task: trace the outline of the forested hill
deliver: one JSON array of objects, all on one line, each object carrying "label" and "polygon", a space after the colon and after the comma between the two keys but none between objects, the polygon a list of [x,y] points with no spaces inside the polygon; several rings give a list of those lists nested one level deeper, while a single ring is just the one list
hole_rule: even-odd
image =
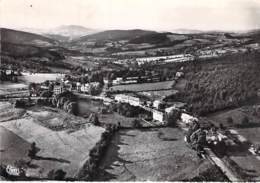
[{"label": "forested hill", "polygon": [[203,61],[200,63],[194,64],[185,68],[187,73],[186,78],[188,81],[186,85],[185,90],[182,94],[182,99],[191,105],[190,111],[194,112],[198,114],[207,114],[214,111],[221,110],[226,108],[239,106],[250,102],[251,101],[256,101],[257,97],[257,92],[260,88],[260,52],[254,52],[252,53],[240,54],[211,59],[207,61]]}]

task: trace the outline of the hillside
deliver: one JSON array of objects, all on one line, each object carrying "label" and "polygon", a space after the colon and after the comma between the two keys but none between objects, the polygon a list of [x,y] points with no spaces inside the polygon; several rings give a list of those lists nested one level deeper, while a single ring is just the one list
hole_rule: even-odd
[{"label": "hillside", "polygon": [[0,29],[1,35],[1,62],[2,66],[7,65],[14,65],[19,68],[34,69],[39,70],[46,71],[48,66],[67,67],[59,61],[64,59],[64,53],[55,50],[52,48],[58,48],[58,42],[46,37],[36,34],[20,31],[13,30],[9,29],[2,28]]},{"label": "hillside", "polygon": [[151,31],[142,30],[138,29],[133,29],[135,30],[110,30],[101,32],[94,34],[89,35],[82,37],[75,41],[83,42],[81,41],[93,40],[98,41],[111,40],[115,41],[124,40],[129,40],[141,36],[149,34],[155,33],[157,32]]},{"label": "hillside", "polygon": [[8,43],[16,44],[31,45],[42,47],[54,46],[58,44],[58,42],[46,37],[40,35],[27,32],[20,31],[9,29],[4,28],[0,28],[1,38],[1,43],[5,42]]},{"label": "hillside", "polygon": [[228,32],[220,32],[216,31],[206,32],[199,32],[187,34],[180,34],[169,32],[158,32],[136,29],[132,30],[109,30],[85,36],[68,43],[68,48],[75,50],[79,50],[84,53],[111,56],[122,58],[129,58],[135,56],[157,56],[186,53],[195,53],[200,51],[209,53],[210,50],[214,52],[220,50],[227,53],[227,50],[237,51],[238,47],[241,49],[246,49],[250,47],[250,49],[255,49],[259,45],[250,45],[258,42],[260,34],[256,31],[252,33],[241,34]]},{"label": "hillside", "polygon": [[131,39],[129,42],[129,43],[138,44],[144,43],[155,44],[170,44],[172,42],[178,41],[182,42],[189,37],[179,34],[175,34],[167,32],[165,33],[153,33],[140,36],[136,38]]},{"label": "hillside", "polygon": [[187,66],[185,69],[187,83],[183,93],[182,100],[190,104],[191,106],[190,111],[203,115],[220,110],[240,106],[244,104],[249,104],[257,101],[257,92],[260,87],[260,76],[259,72],[260,68],[260,54],[257,52],[248,54],[246,53],[220,57],[202,61],[191,66]]}]

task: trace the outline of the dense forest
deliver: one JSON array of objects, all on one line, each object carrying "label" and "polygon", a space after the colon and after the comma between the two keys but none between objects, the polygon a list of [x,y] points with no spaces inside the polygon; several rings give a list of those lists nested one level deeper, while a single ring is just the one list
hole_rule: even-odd
[{"label": "dense forest", "polygon": [[211,112],[250,103],[257,101],[257,92],[260,88],[260,52],[251,52],[242,54],[232,55],[201,61],[197,61],[192,64],[192,66],[185,67],[186,79],[188,81],[184,90],[181,94],[181,99],[191,105],[189,111],[202,115],[205,115]]}]

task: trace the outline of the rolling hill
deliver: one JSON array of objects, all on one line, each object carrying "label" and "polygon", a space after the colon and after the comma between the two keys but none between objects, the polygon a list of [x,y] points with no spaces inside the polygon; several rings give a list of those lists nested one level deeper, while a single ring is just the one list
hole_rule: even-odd
[{"label": "rolling hill", "polygon": [[31,33],[22,31],[12,30],[13,29],[0,28],[1,39],[1,43],[7,43],[16,44],[31,45],[41,47],[45,47],[58,45],[58,42],[49,38],[36,34]]},{"label": "rolling hill", "polygon": [[15,65],[19,67],[34,68],[40,68],[42,69],[49,65],[53,66],[55,65],[60,66],[60,60],[64,59],[63,53],[54,50],[54,48],[59,48],[59,42],[43,36],[36,34],[20,31],[2,28],[0,29],[1,37],[1,53],[0,51],[2,65]]},{"label": "rolling hill", "polygon": [[85,36],[82,37],[77,40],[74,41],[78,42],[82,42],[91,40],[100,41],[110,40],[111,41],[128,40],[139,37],[144,35],[153,34],[151,33],[156,33],[155,31],[151,31],[136,29],[132,29],[134,30],[111,30],[100,32],[98,33]]},{"label": "rolling hill", "polygon": [[157,33],[153,33],[145,35],[139,36],[141,37],[134,38],[129,41],[129,43],[136,44],[146,43],[153,44],[165,44],[167,45],[171,43],[176,43],[176,41],[181,42],[182,42],[188,38],[188,36],[179,34],[174,34],[169,32],[159,33],[155,32]]}]

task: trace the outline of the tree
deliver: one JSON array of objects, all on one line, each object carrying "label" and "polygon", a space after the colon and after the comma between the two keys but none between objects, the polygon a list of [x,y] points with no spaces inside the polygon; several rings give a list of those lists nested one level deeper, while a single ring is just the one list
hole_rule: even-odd
[{"label": "tree", "polygon": [[247,116],[244,116],[241,122],[242,127],[243,126],[247,126],[249,124],[249,120]]},{"label": "tree", "polygon": [[66,172],[61,169],[58,169],[54,174],[54,180],[64,180],[66,175]]},{"label": "tree", "polygon": [[176,123],[179,118],[180,120],[181,112],[178,110],[172,110],[167,116],[167,121],[166,119],[167,126],[174,126]]},{"label": "tree", "polygon": [[89,121],[93,124],[97,126],[101,125],[100,124],[98,117],[99,116],[95,113],[96,114],[92,113],[89,118]]},{"label": "tree", "polygon": [[136,119],[135,118],[132,122],[132,127],[135,128],[141,128],[142,126],[140,120]]},{"label": "tree", "polygon": [[228,124],[230,124],[230,125],[234,123],[232,122],[234,122],[232,117],[228,116],[230,117],[226,117],[228,118],[226,119]]},{"label": "tree", "polygon": [[37,147],[36,148],[36,144],[34,141],[31,145],[31,148],[28,152],[28,156],[32,159],[34,159],[38,151],[39,151]]},{"label": "tree", "polygon": [[222,131],[223,130],[225,129],[224,125],[221,123],[220,122],[219,127]]}]

